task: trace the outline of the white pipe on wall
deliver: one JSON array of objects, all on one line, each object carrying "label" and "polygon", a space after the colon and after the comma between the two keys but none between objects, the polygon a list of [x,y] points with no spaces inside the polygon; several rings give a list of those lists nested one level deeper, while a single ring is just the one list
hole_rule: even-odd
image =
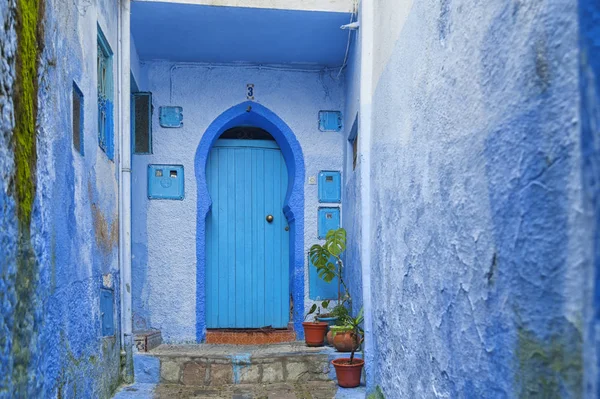
[{"label": "white pipe on wall", "polygon": [[119,29],[120,33],[119,76],[119,96],[120,144],[119,149],[120,159],[119,166],[120,170],[119,189],[119,224],[120,228],[119,243],[121,286],[121,345],[126,357],[124,378],[128,382],[132,381],[132,352],[133,348],[132,325],[131,259],[131,139],[130,90],[130,0],[121,0]]},{"label": "white pipe on wall", "polygon": [[361,207],[360,211],[361,225],[361,260],[365,339],[364,350],[367,380],[367,388],[370,389],[373,376],[371,371],[374,360],[373,345],[371,287],[371,244],[372,234],[371,221],[372,217],[371,204],[371,156],[372,122],[373,72],[373,49],[374,9],[373,0],[362,0],[360,10],[360,28],[359,32],[361,41],[360,68],[360,74],[359,131],[358,141],[360,160]]}]

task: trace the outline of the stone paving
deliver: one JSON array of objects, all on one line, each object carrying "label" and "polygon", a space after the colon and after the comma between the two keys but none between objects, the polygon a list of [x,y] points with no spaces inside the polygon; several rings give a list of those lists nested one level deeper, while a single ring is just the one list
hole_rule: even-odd
[{"label": "stone paving", "polygon": [[155,398],[159,399],[178,398],[186,399],[215,398],[240,399],[331,399],[335,397],[336,391],[336,384],[331,381],[326,382],[300,382],[292,383],[258,384],[252,384],[248,385],[244,384],[205,388],[197,387],[185,387],[174,385],[159,385],[155,391]]},{"label": "stone paving", "polygon": [[157,356],[174,356],[197,357],[219,357],[228,358],[234,355],[249,353],[254,357],[265,357],[275,355],[310,354],[316,354],[328,349],[327,347],[307,347],[303,341],[295,341],[297,342],[263,345],[238,345],[216,344],[198,344],[176,345],[163,344],[152,350],[151,353]]},{"label": "stone paving", "polygon": [[211,387],[197,387],[177,385],[162,384],[150,387],[137,385],[123,388],[114,398],[121,399],[139,399],[143,398],[164,399],[249,399],[331,399],[336,396],[337,386],[333,381],[311,381],[307,382],[284,383],[264,384],[247,384],[227,385]]}]

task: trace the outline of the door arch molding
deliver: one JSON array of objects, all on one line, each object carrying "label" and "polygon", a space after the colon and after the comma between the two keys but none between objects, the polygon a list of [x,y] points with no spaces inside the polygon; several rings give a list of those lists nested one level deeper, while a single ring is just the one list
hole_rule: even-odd
[{"label": "door arch molding", "polygon": [[196,151],[194,166],[197,186],[196,254],[196,338],[198,343],[204,341],[206,334],[205,284],[206,280],[206,217],[211,208],[212,202],[208,190],[206,179],[206,165],[212,147],[222,133],[235,126],[246,125],[262,128],[271,134],[280,148],[288,170],[288,186],[283,209],[290,228],[290,289],[293,299],[293,324],[298,340],[303,338],[302,322],[304,309],[304,186],[305,171],[304,159],[301,147],[293,132],[285,122],[269,109],[259,104],[248,101],[232,107],[220,114],[209,126],[204,133]]}]

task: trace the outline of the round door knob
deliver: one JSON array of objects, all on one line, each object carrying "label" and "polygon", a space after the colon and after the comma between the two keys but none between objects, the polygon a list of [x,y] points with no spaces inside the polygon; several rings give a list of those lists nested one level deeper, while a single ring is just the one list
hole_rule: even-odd
[{"label": "round door knob", "polygon": [[271,215],[267,215],[266,220],[268,223],[272,223],[274,219],[275,218]]}]

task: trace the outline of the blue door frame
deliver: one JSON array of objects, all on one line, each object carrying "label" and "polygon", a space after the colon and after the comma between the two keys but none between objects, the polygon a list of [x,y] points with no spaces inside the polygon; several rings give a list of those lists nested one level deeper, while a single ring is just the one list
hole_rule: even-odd
[{"label": "blue door frame", "polygon": [[198,343],[204,341],[206,334],[206,219],[212,204],[206,181],[206,167],[211,149],[221,134],[232,127],[241,126],[251,126],[263,129],[270,133],[276,141],[287,166],[288,178],[288,185],[283,208],[290,229],[289,268],[289,288],[293,302],[293,325],[298,339],[304,339],[302,324],[304,309],[304,281],[305,277],[304,250],[304,190],[305,168],[301,147],[293,132],[281,118],[264,106],[249,101],[237,105],[227,110],[217,117],[203,134],[195,156],[195,171],[197,186],[197,226],[196,237],[197,269],[196,310],[196,335]]},{"label": "blue door frame", "polygon": [[283,209],[288,177],[285,161],[276,142],[268,140],[219,139],[212,148],[206,169],[207,185],[213,203],[206,222],[206,328],[257,328],[268,326],[275,328],[287,328],[290,317],[289,264],[289,228]]}]

